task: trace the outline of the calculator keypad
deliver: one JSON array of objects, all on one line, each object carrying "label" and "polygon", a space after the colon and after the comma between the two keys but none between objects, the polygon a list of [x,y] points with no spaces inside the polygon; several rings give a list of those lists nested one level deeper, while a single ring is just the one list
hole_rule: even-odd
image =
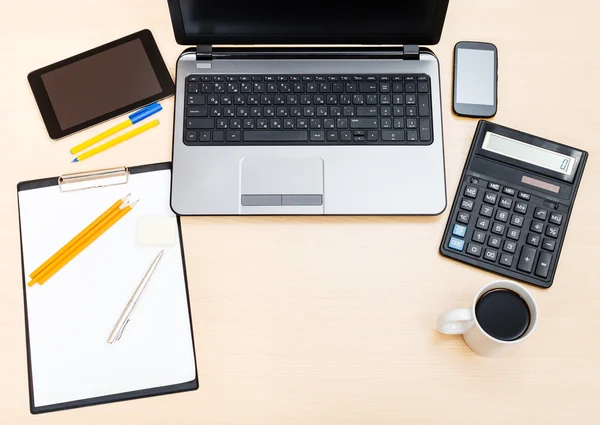
[{"label": "calculator keypad", "polygon": [[537,284],[536,280],[547,281],[556,265],[557,255],[557,242],[562,238],[564,218],[568,211],[567,206],[548,203],[541,197],[495,181],[488,181],[467,176],[455,204],[456,212],[450,218],[449,233],[444,239],[445,247],[457,254],[452,257],[462,256],[471,263],[476,262],[478,266],[501,273],[505,270],[522,275],[523,280]]}]

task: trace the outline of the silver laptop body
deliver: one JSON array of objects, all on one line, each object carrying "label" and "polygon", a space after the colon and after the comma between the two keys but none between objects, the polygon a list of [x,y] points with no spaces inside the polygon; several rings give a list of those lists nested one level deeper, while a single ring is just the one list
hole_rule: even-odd
[{"label": "silver laptop body", "polygon": [[[441,213],[446,208],[446,198],[439,62],[429,49],[417,49],[411,60],[404,58],[402,48],[397,47],[397,55],[375,55],[366,59],[348,54],[306,55],[260,54],[260,49],[253,49],[246,55],[227,54],[225,49],[219,54],[197,54],[198,49],[185,51],[177,61],[174,125],[171,207],[175,213],[183,215],[433,215]],[[243,142],[198,145],[186,140],[187,85],[189,76],[247,76],[321,76],[364,75],[426,74],[430,80],[431,102],[431,144],[422,145],[359,144],[335,145],[313,142],[302,145],[281,143],[248,145]],[[179,42],[182,37],[177,31],[184,31],[173,21]],[[174,0],[169,3],[172,13],[179,3]],[[360,48],[362,53],[369,48]]]}]

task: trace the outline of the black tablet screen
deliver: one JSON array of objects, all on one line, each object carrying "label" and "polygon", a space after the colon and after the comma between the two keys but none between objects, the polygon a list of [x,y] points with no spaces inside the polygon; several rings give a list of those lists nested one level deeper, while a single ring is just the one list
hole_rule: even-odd
[{"label": "black tablet screen", "polygon": [[141,39],[135,39],[42,74],[41,78],[60,127],[63,131],[137,102],[161,93],[162,89]]}]

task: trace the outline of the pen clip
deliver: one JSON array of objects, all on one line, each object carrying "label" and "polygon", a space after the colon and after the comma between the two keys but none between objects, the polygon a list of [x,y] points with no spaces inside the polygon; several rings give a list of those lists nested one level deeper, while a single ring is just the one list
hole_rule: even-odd
[{"label": "pen clip", "polygon": [[67,192],[87,189],[100,188],[128,183],[129,171],[126,167],[108,169],[79,173],[66,174],[58,178],[58,184],[61,192]]},{"label": "pen clip", "polygon": [[119,332],[115,338],[115,341],[121,340],[120,339],[126,327],[130,320],[131,319],[127,319],[127,320],[123,325],[119,331]]}]

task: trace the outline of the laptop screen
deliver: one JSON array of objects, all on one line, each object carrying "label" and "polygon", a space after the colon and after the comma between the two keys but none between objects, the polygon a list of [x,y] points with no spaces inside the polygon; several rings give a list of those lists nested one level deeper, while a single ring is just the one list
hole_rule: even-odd
[{"label": "laptop screen", "polygon": [[303,43],[330,44],[436,44],[439,40],[449,0],[372,0],[359,2],[336,0],[303,0],[297,1],[253,0],[168,0],[177,41],[182,44],[217,44],[221,43],[246,44],[298,44]]}]

